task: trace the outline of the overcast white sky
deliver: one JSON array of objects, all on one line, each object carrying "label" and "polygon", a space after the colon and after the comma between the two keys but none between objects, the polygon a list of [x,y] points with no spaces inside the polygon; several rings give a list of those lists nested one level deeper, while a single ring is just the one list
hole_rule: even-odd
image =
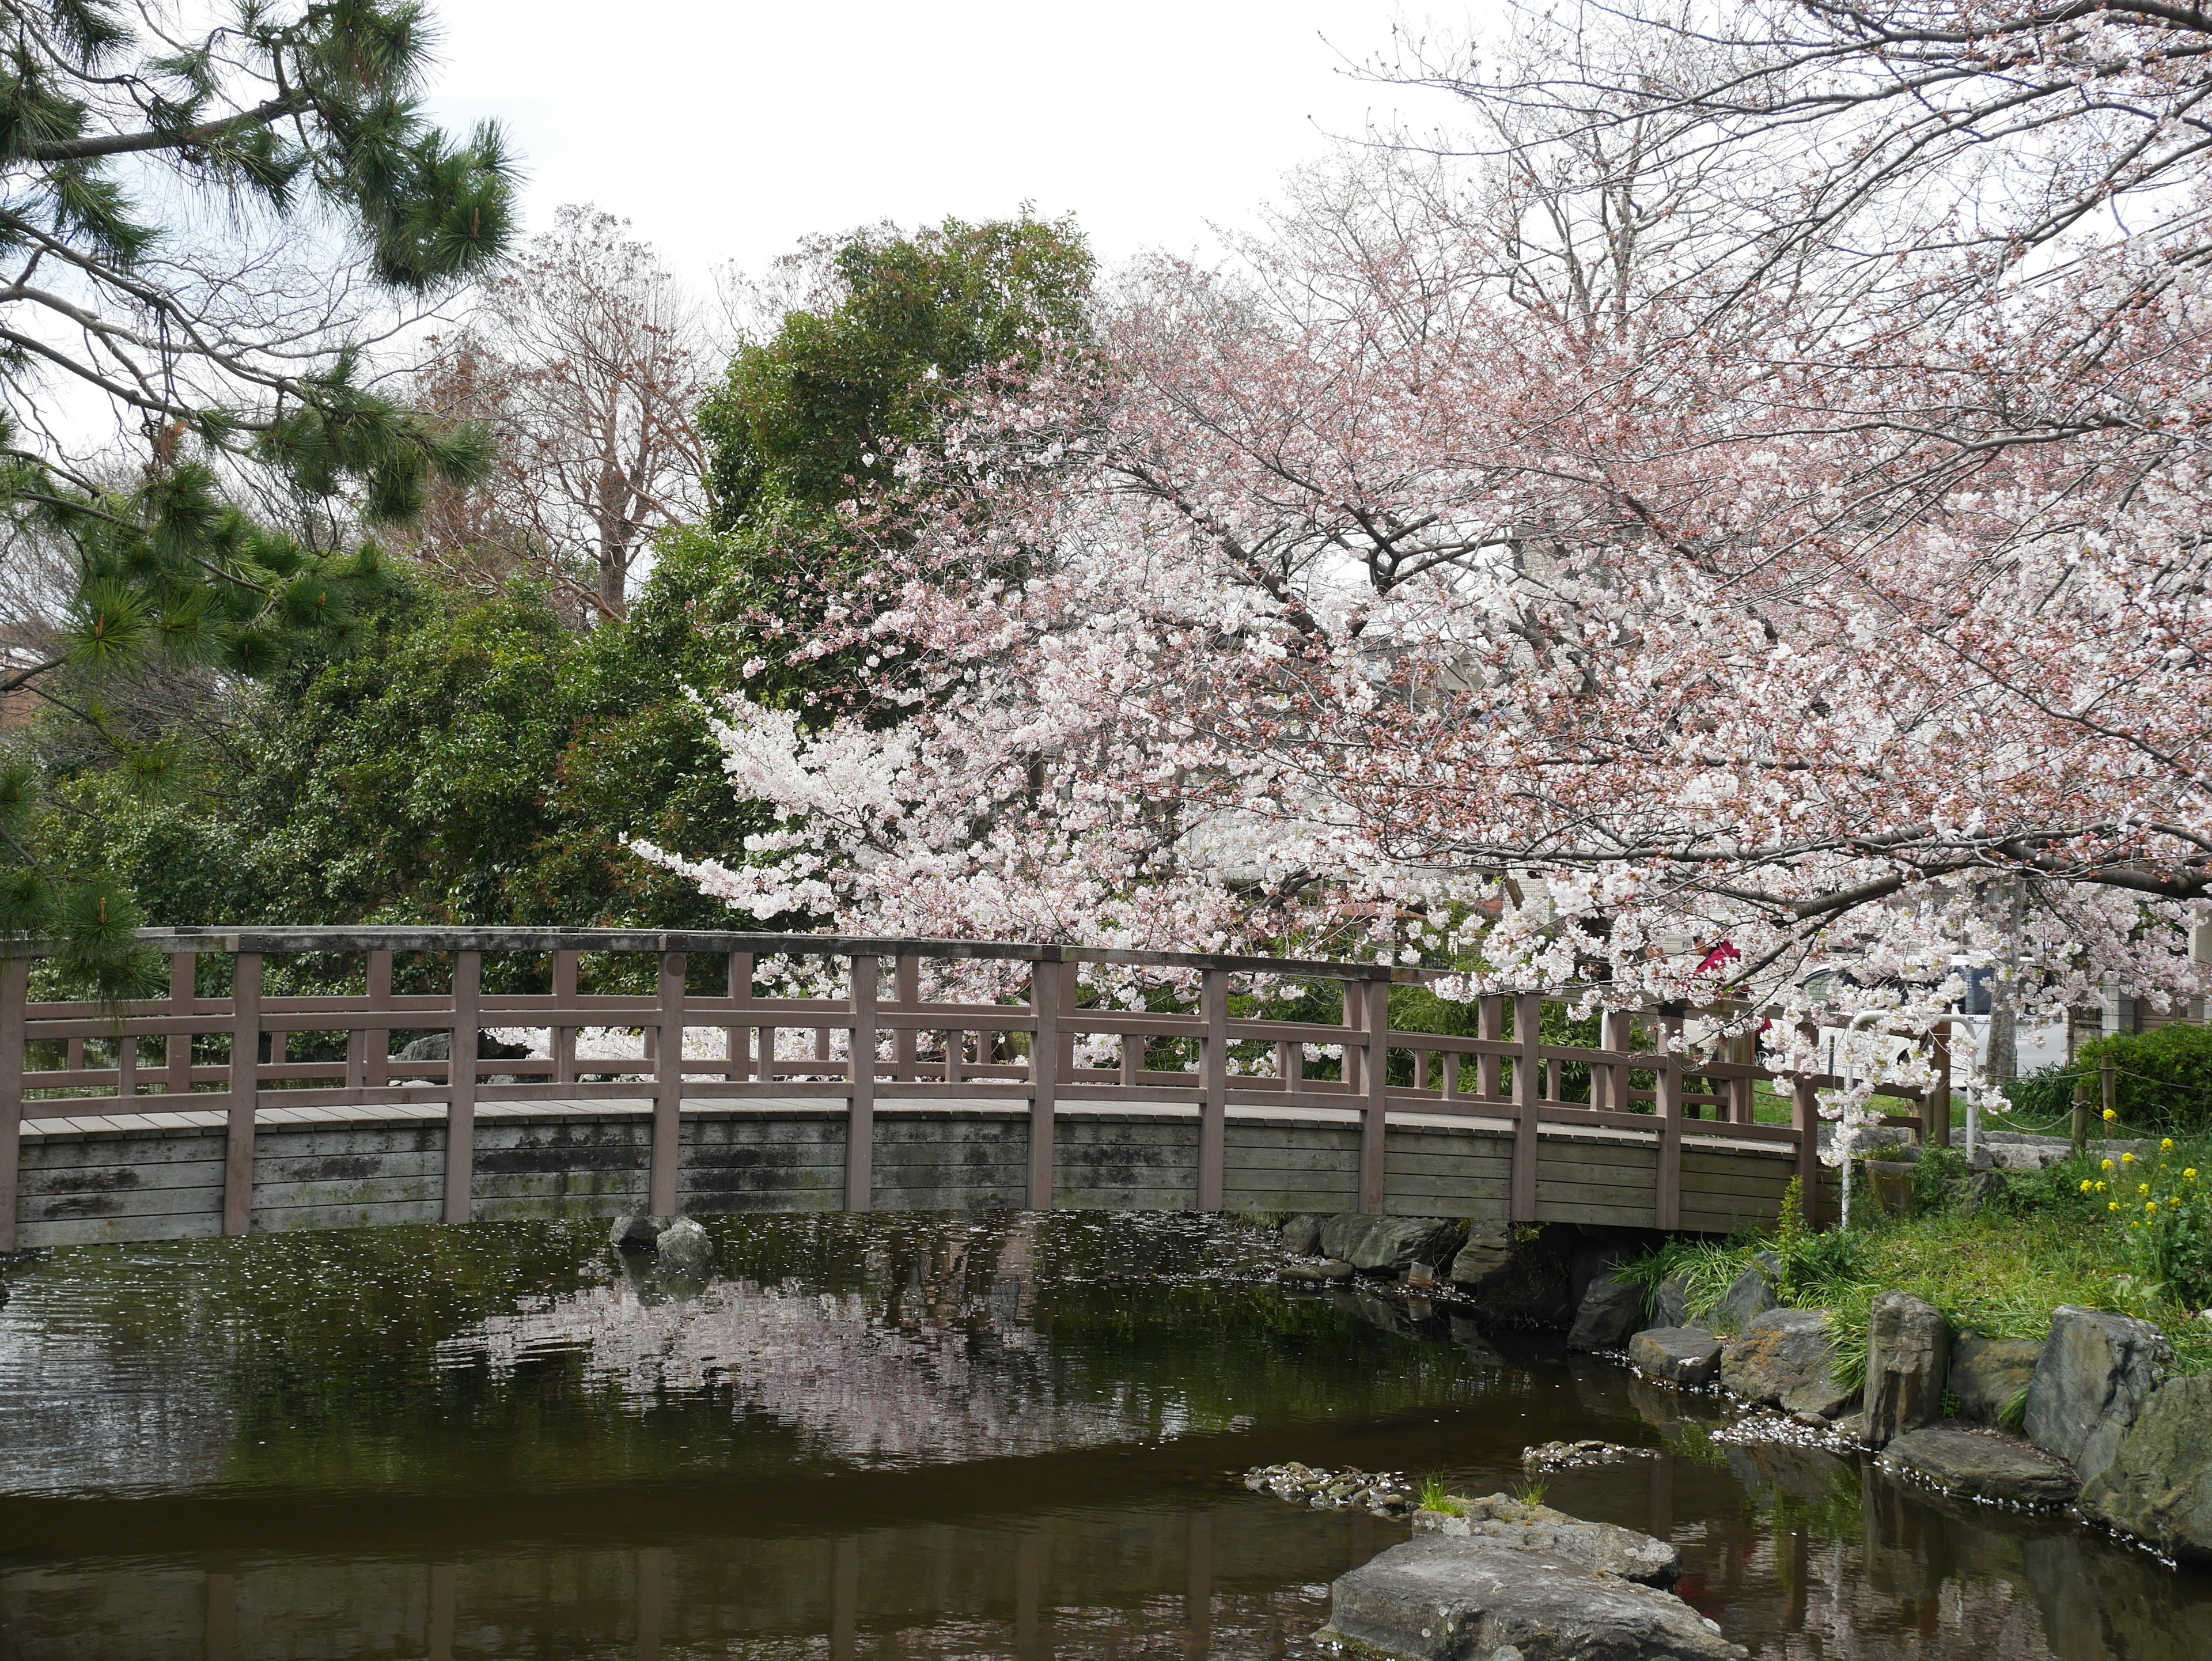
[{"label": "overcast white sky", "polygon": [[1389,49],[1400,0],[1134,0],[1092,5],[856,0],[835,4],[684,0],[434,0],[443,40],[432,108],[447,124],[495,117],[525,155],[528,231],[544,229],[559,204],[588,201],[629,219],[690,283],[726,259],[755,273],[806,234],[887,219],[901,223],[1010,215],[1026,199],[1048,216],[1073,210],[1109,263],[1151,246],[1185,252],[1209,242],[1208,222],[1245,225],[1285,172],[1325,152],[1330,133],[1357,134],[1401,110],[1426,125],[1448,113],[1435,97],[1361,82],[1343,70]]}]

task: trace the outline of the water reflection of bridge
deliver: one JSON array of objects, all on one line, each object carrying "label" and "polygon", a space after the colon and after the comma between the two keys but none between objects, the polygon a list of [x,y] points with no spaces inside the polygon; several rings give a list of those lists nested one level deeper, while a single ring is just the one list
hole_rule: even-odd
[{"label": "water reflection of bridge", "polygon": [[[375,928],[148,932],[171,964],[168,997],[119,1006],[29,1000],[27,960],[0,963],[0,1247],[174,1238],[294,1227],[651,1212],[1087,1208],[1396,1212],[1504,1222],[1570,1221],[1717,1232],[1773,1216],[1793,1175],[1820,1205],[1813,1080],[1778,1083],[1741,1037],[1693,1043],[1718,1012],[1611,1012],[1594,1047],[1545,1043],[1543,997],[1482,998],[1472,1035],[1391,1030],[1389,989],[1422,973],[1398,967],[989,943],[618,931]],[[1334,1020],[1251,1019],[1251,988],[1286,982],[1326,989]],[[836,996],[781,996],[782,965],[834,966]],[[486,1030],[522,1036],[532,1054],[476,1058]],[[1921,1102],[1923,1126],[1948,1125],[1948,1092],[1939,1085]],[[623,961],[644,990],[608,990]],[[1077,979],[1110,980],[1110,1000]]]}]

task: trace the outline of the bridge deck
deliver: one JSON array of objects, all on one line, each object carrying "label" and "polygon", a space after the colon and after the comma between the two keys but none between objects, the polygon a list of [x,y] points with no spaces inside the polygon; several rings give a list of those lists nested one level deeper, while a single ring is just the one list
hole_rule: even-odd
[{"label": "bridge deck", "polygon": [[[1774,1218],[1793,1177],[1815,1219],[1825,1206],[1814,1077],[1782,1078],[1756,1063],[1752,1012],[1608,1011],[1600,1048],[1544,1043],[1542,997],[1481,998],[1474,1035],[1391,1030],[1389,989],[1407,970],[964,942],[416,929],[149,934],[172,959],[169,997],[117,1007],[28,1001],[25,959],[0,959],[0,1249],[317,1226],[673,1212],[1074,1208],[1391,1212],[1506,1223],[1567,1221],[1715,1232]],[[1271,977],[1342,983],[1342,1024],[1233,1017],[1231,989]],[[264,957],[358,959],[361,990],[264,997]],[[758,953],[840,957],[842,995],[805,999],[763,994]],[[440,1032],[466,1059],[486,1026],[535,1031],[534,1056],[453,1062],[392,1047],[411,1033]],[[582,992],[579,960],[611,952],[658,955],[657,994]],[[483,958],[501,951],[550,959],[548,991],[483,993]],[[442,952],[451,977],[442,990],[394,993],[394,958]],[[642,1036],[642,1058],[579,1056],[580,1033],[610,1028]],[[1780,1092],[1792,1123],[1758,1123],[1753,1108]],[[224,956],[217,996],[202,992],[201,956]],[[1923,1125],[1948,1123],[1942,1089],[1923,1096]],[[702,993],[698,958],[726,958]]]}]

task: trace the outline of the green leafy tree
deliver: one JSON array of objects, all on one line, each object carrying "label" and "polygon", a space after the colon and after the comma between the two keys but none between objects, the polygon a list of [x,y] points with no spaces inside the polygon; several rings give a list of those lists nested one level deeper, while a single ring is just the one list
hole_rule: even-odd
[{"label": "green leafy tree", "polygon": [[[513,220],[511,165],[494,127],[456,141],[422,118],[418,98],[434,37],[427,10],[409,0],[329,0],[297,8],[242,0],[223,22],[190,40],[162,33],[147,15],[106,0],[24,0],[0,9],[1,258],[10,266],[0,307],[0,504],[21,538],[61,553],[70,593],[56,629],[15,657],[0,685],[9,691],[63,669],[110,670],[154,655],[256,676],[349,624],[385,584],[383,560],[348,527],[402,520],[418,512],[433,479],[471,478],[489,458],[480,430],[429,421],[373,389],[361,368],[363,341],[391,319],[364,304],[411,303],[483,272],[502,252]],[[67,880],[34,858],[27,838],[40,806],[35,772],[19,763],[0,776],[0,830],[18,863],[0,874],[0,930],[62,933],[94,979],[119,986],[137,910],[111,873]],[[78,466],[47,427],[52,407],[90,400],[141,450],[136,468]],[[212,198],[222,211],[184,220],[188,204]]]}]

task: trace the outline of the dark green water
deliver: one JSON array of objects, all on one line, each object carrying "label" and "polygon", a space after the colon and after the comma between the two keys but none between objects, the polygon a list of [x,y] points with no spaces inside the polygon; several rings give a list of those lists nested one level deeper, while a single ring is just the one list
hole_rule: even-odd
[{"label": "dark green water", "polygon": [[1647,1390],[1621,1370],[1393,1299],[1285,1293],[1259,1241],[1202,1219],[718,1219],[715,1274],[688,1284],[626,1270],[592,1229],[509,1226],[364,1232],[64,1253],[7,1271],[0,1321],[0,1657],[483,1658],[1314,1656],[1329,1579],[1406,1536],[1403,1524],[1301,1509],[1243,1490],[1237,1472],[1285,1459],[1443,1475],[1480,1493],[1519,1485],[1524,1445],[1584,1434],[1660,1450],[1660,1457],[1554,1476],[1550,1503],[1671,1537],[1690,1566],[1681,1593],[1759,1657],[2177,1661],[2212,1655],[2212,1583],[2064,1524],[1931,1502],[1847,1458],[1775,1443],[1735,1444],[1724,1404]]}]

